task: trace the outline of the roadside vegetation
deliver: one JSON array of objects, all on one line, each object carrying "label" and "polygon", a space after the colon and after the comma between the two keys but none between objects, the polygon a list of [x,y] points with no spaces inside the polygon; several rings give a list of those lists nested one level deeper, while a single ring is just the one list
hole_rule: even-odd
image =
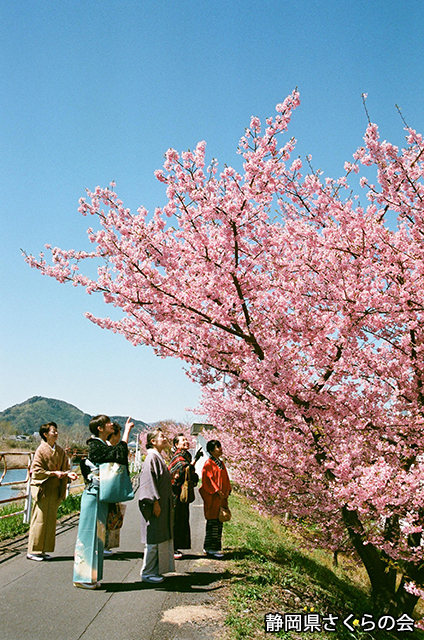
[{"label": "roadside vegetation", "polygon": [[[23,523],[23,514],[19,513],[15,516],[11,516],[6,518],[0,519],[0,542],[9,539],[17,537],[26,534],[29,529],[29,524]],[[58,512],[58,520],[62,517],[80,511],[81,493],[78,494],[71,494],[59,505]],[[0,509],[0,517],[6,515],[21,511],[24,507],[24,502],[20,501],[11,503]]]},{"label": "roadside vegetation", "polygon": [[[305,542],[285,524],[275,518],[262,515],[254,509],[247,498],[234,492],[231,499],[232,520],[224,525],[224,543],[226,552],[230,557],[225,576],[229,592],[226,600],[227,614],[226,622],[229,640],[254,640],[258,638],[288,638],[295,640],[317,637],[321,640],[358,638],[362,640],[398,638],[411,638],[423,640],[424,633],[416,629],[412,634],[405,632],[393,634],[376,629],[371,632],[363,631],[358,623],[363,615],[372,612],[368,579],[365,571],[353,557],[338,556],[338,566],[334,566],[332,553],[322,550],[311,550]],[[294,630],[265,633],[265,617],[267,613],[277,614],[318,614],[322,617],[338,616],[335,631],[298,632]],[[351,632],[342,622],[351,614],[350,624],[355,628]],[[416,609],[417,618],[424,616],[424,609],[420,602]]]}]

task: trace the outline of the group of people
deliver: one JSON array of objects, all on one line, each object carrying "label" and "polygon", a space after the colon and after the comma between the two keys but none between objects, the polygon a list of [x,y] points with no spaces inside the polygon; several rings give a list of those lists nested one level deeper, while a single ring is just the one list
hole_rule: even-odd
[{"label": "group of people", "polygon": [[[141,471],[138,498],[141,515],[141,541],[144,545],[144,555],[141,573],[141,581],[155,584],[164,581],[163,574],[175,571],[175,560],[182,557],[181,549],[190,549],[191,541],[189,504],[194,500],[194,488],[199,480],[194,465],[203,452],[199,450],[193,461],[187,437],[182,432],[173,439],[173,454],[168,466],[161,453],[169,443],[159,427],[147,434],[146,448],[147,452]],[[103,576],[103,558],[120,542],[112,537],[120,530],[107,528],[112,507],[120,507],[100,500],[100,465],[104,463],[116,463],[128,469],[128,439],[134,423],[128,418],[121,440],[120,426],[104,414],[91,419],[89,426],[91,436],[88,442],[88,455],[81,463],[81,470],[85,481],[75,551],[73,586],[89,589],[97,589]],[[56,424],[52,422],[39,428],[42,441],[35,454],[31,474],[31,490],[33,502],[27,559],[40,561],[47,560],[50,552],[54,551],[57,509],[66,492],[66,484],[78,478],[77,474],[71,471],[65,451],[56,444],[58,433]],[[203,499],[206,522],[204,550],[208,557],[222,559],[221,542],[223,525],[220,511],[227,508],[231,487],[226,467],[222,460],[222,448],[219,440],[210,440],[207,444],[209,458],[203,466],[200,493]]]}]

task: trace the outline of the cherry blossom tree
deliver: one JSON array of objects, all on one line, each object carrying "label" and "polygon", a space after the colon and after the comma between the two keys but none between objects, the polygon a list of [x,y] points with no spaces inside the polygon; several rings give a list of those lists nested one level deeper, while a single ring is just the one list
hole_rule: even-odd
[{"label": "cherry blossom tree", "polygon": [[[293,155],[296,140],[280,141],[300,100],[296,90],[277,109],[277,117],[267,119],[265,128],[255,116],[239,144],[242,168],[219,167],[214,159],[206,168],[204,142],[184,154],[168,149],[163,169],[155,175],[166,187],[167,203],[150,218],[143,207],[132,215],[111,187],[98,187],[80,202],[80,211],[97,222],[87,233],[95,249],[88,253],[49,247],[52,261],[27,255],[29,264],[61,282],[70,281],[102,296],[123,312],[119,319],[86,316],[99,326],[122,334],[135,345],[148,344],[162,357],[175,356],[188,364],[187,374],[204,387],[204,409],[223,437],[238,478],[264,506],[322,527],[335,549],[346,534],[367,569],[377,611],[413,612],[424,577],[422,542],[424,492],[423,431],[424,226],[423,137],[407,127],[404,150],[379,139],[378,128],[370,122],[361,148],[345,166],[345,175],[337,180],[325,178]],[[101,261],[96,279],[80,273],[80,265],[90,259]],[[353,196],[347,182],[352,179],[359,195]]]}]

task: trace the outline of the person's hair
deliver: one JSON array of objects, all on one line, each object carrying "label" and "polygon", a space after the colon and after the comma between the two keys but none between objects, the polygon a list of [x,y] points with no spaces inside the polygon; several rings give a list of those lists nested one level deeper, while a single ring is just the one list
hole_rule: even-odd
[{"label": "person's hair", "polygon": [[159,427],[158,427],[152,431],[147,433],[146,444],[146,449],[149,449],[154,447],[153,442],[157,436],[158,434],[163,432],[161,428]]},{"label": "person's hair", "polygon": [[107,438],[107,440],[110,440],[114,435],[118,435],[119,434],[121,430],[121,426],[119,423],[115,422],[113,422],[113,431]]},{"label": "person's hair", "polygon": [[215,447],[221,447],[221,444],[219,440],[213,439],[209,441],[208,440],[206,447],[208,453],[212,454],[213,450],[214,452]]},{"label": "person's hair", "polygon": [[46,435],[47,435],[50,429],[50,427],[53,427],[57,429],[57,425],[56,423],[52,421],[53,422],[49,422],[42,425],[41,426],[39,430],[39,433],[41,437],[44,441],[47,441]]},{"label": "person's hair", "polygon": [[173,447],[176,448],[178,444],[180,437],[185,437],[185,434],[182,432],[174,436],[173,441]]},{"label": "person's hair", "polygon": [[103,414],[96,416],[91,419],[89,425],[89,429],[91,433],[95,436],[98,436],[99,432],[99,428],[103,428],[104,426],[110,422],[110,418],[107,416]]}]

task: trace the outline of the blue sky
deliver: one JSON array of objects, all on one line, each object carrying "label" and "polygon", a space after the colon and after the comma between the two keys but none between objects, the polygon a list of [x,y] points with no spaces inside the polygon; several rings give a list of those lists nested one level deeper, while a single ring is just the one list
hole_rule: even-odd
[{"label": "blue sky", "polygon": [[116,181],[118,195],[133,211],[142,204],[150,211],[165,203],[164,187],[154,178],[153,171],[162,167],[164,153],[170,146],[183,151],[206,139],[208,156],[218,158],[220,165],[237,163],[236,146],[252,115],[264,118],[275,113],[275,105],[298,85],[302,104],[295,114],[288,134],[298,138],[297,155],[313,154],[313,166],[336,178],[343,173],[343,164],[360,144],[367,124],[360,93],[367,92],[370,118],[380,126],[381,136],[402,146],[404,129],[394,105],[399,104],[409,125],[424,130],[424,56],[422,35],[424,6],[421,0],[339,0],[245,0],[239,1],[127,0],[0,0],[0,97],[1,334],[0,411],[36,394],[65,400],[90,413],[128,414],[148,422],[164,419],[191,420],[195,417],[186,409],[196,406],[200,390],[185,377],[182,362],[158,359],[147,347],[133,347],[122,338],[96,327],[83,317],[86,310],[105,316],[111,312],[101,299],[44,277],[24,263],[19,248],[37,255],[47,243],[65,248],[86,248],[86,229],[90,223],[77,212],[78,201],[86,189]]}]

